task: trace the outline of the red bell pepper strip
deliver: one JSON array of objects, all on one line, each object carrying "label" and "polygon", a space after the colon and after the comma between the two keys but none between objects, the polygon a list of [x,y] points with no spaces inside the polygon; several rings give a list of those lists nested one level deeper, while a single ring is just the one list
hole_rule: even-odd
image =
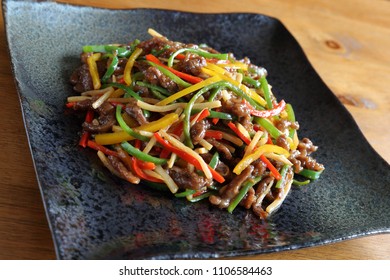
[{"label": "red bell pepper strip", "polygon": [[[83,131],[82,135],[78,144],[84,148],[86,148],[87,147],[87,143],[90,136],[90,133],[87,131]],[[85,122],[90,123],[91,123],[94,117],[94,111],[89,109],[86,115]]]},{"label": "red bell pepper strip", "polygon": [[[177,148],[169,143],[169,142],[162,138],[158,132],[155,132],[154,135],[158,143],[159,143],[166,149],[176,154],[183,159],[189,163],[195,166],[198,170],[202,171],[202,169],[201,165],[196,158],[195,158],[188,154],[184,151]],[[217,172],[208,165],[207,165],[213,177],[217,182],[222,183],[226,180]]]},{"label": "red bell pepper strip", "polygon": [[163,149],[162,152],[161,152],[159,157],[162,158],[167,159],[171,153],[172,152],[166,149]]},{"label": "red bell pepper strip", "polygon": [[233,130],[237,135],[242,140],[248,145],[250,144],[251,140],[243,134],[233,122],[229,122],[228,124],[229,128]]},{"label": "red bell pepper strip", "polygon": [[286,105],[285,101],[283,100],[281,100],[278,105],[277,103],[272,109],[266,110],[257,110],[252,107],[250,111],[250,114],[261,118],[266,118],[278,115],[285,109]]},{"label": "red bell pepper strip", "polygon": [[153,162],[149,162],[143,161],[138,159],[137,162],[138,166],[142,169],[150,170],[154,170],[155,168],[155,164]]},{"label": "red bell pepper strip", "polygon": [[268,168],[274,176],[276,178],[274,179],[280,180],[282,177],[279,172],[267,158],[263,155],[261,155],[260,158],[267,166]]},{"label": "red bell pepper strip", "polygon": [[73,108],[73,106],[74,106],[76,102],[68,102],[67,104],[66,102],[66,107],[69,108]]},{"label": "red bell pepper strip", "polygon": [[163,181],[159,179],[148,175],[144,173],[138,164],[140,162],[134,157],[131,158],[132,169],[136,175],[142,179],[153,182],[162,183],[163,183]]},{"label": "red bell pepper strip", "polygon": [[186,59],[184,58],[187,57],[183,54],[177,54],[175,58],[179,59],[180,60]]},{"label": "red bell pepper strip", "polygon": [[223,133],[220,131],[211,130],[207,130],[205,133],[205,137],[208,137],[213,138],[217,140],[221,140],[223,137]]},{"label": "red bell pepper strip", "polygon": [[151,54],[149,54],[144,57],[147,59],[147,60],[163,67],[179,77],[188,82],[194,84],[195,84],[200,82],[204,80],[198,77],[194,76],[193,76],[183,72],[181,72],[172,68],[167,66],[161,62],[158,58]]},{"label": "red bell pepper strip", "polygon": [[105,146],[98,144],[94,141],[90,140],[87,141],[87,146],[95,150],[103,152],[106,155],[111,155],[117,157],[118,157],[118,153],[105,147]]}]

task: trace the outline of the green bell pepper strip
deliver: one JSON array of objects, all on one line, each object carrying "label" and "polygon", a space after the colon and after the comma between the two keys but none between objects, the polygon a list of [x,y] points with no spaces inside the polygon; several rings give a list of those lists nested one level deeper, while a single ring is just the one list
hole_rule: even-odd
[{"label": "green bell pepper strip", "polygon": [[264,110],[264,108],[244,92],[243,90],[227,81],[226,81],[223,80],[216,83],[215,83],[217,88],[220,87],[220,89],[226,88],[232,91],[238,96],[244,99],[251,105],[256,109],[260,110]]},{"label": "green bell pepper strip", "polygon": [[281,188],[283,184],[285,181],[288,169],[289,169],[289,165],[285,164],[285,166],[284,164],[280,171],[281,179],[277,181],[276,186],[275,184],[275,188]]},{"label": "green bell pepper strip", "polygon": [[300,175],[309,179],[314,180],[318,179],[322,173],[323,171],[324,170],[318,171],[317,171],[306,169],[304,169],[298,173]]},{"label": "green bell pepper strip", "polygon": [[187,189],[185,191],[178,193],[175,194],[175,198],[176,197],[180,198],[185,197],[189,195],[191,195],[197,192],[195,191],[197,190]]},{"label": "green bell pepper strip", "polygon": [[256,117],[255,116],[254,121],[261,126],[270,134],[272,138],[276,139],[283,134],[281,132],[270,122],[267,119]]},{"label": "green bell pepper strip", "polygon": [[216,168],[219,162],[219,153],[217,152],[216,151],[210,161],[209,166],[214,169]]},{"label": "green bell pepper strip", "polygon": [[[286,104],[285,110],[287,114],[287,120],[292,123],[294,123],[296,121],[294,111],[291,104]],[[290,129],[289,132],[289,137],[292,138],[293,138],[295,133],[295,129]]]},{"label": "green bell pepper strip", "polygon": [[193,202],[197,202],[206,198],[215,193],[216,192],[211,191],[207,191],[209,192],[206,192],[202,194],[195,197],[193,197],[187,200],[190,200],[188,201],[195,203]]},{"label": "green bell pepper strip", "polygon": [[136,132],[127,125],[123,118],[121,114],[122,110],[122,108],[119,104],[116,108],[116,118],[118,123],[123,130],[127,133],[135,138],[140,140],[143,141],[148,141],[151,140],[147,137],[140,134]]},{"label": "green bell pepper strip", "polygon": [[259,176],[248,180],[243,183],[241,187],[239,192],[231,202],[228,207],[227,210],[229,213],[232,213],[237,206],[245,196],[251,187],[252,187],[259,182],[262,178],[262,176]]},{"label": "green bell pepper strip", "polygon": [[151,51],[152,54],[157,57],[161,55],[162,53],[170,48],[170,45],[165,45],[161,50],[157,50],[153,49]]},{"label": "green bell pepper strip", "polygon": [[307,185],[308,184],[311,182],[309,179],[304,181],[299,181],[295,179],[293,179],[293,184],[299,186]]},{"label": "green bell pepper strip", "polygon": [[142,98],[130,88],[130,87],[120,83],[110,83],[105,86],[110,86],[118,88],[124,90],[127,95],[125,95],[125,98],[132,97],[136,99],[137,100],[141,100],[142,102]]},{"label": "green bell pepper strip", "polygon": [[149,89],[158,91],[159,92],[165,96],[168,96],[172,94],[166,89],[162,87],[148,83],[139,81],[135,83],[137,84],[137,85],[149,88]]},{"label": "green bell pepper strip", "polygon": [[[235,118],[235,116],[233,116],[230,114],[222,112],[212,111],[214,110],[209,110],[210,115],[206,118],[215,118],[227,120],[234,120]],[[202,111],[201,109],[193,109],[191,112],[192,115],[198,113]]]},{"label": "green bell pepper strip", "polygon": [[87,53],[90,52],[97,52],[104,53],[117,52],[118,57],[126,57],[130,56],[131,53],[133,48],[128,49],[128,48],[122,46],[106,45],[86,45],[88,46],[83,46],[83,52]]},{"label": "green bell pepper strip", "polygon": [[248,76],[243,76],[242,82],[245,83],[246,83],[253,86],[253,87],[257,89],[258,88],[260,88],[261,84],[259,81],[252,78]]},{"label": "green bell pepper strip", "polygon": [[221,87],[217,87],[213,89],[209,97],[208,101],[211,102],[215,99],[216,95],[223,89]]},{"label": "green bell pepper strip", "polygon": [[167,161],[167,159],[158,158],[145,153],[141,151],[133,146],[128,142],[127,141],[123,141],[121,144],[121,147],[129,154],[140,160],[147,162],[151,162],[157,165],[162,165],[166,163]]},{"label": "green bell pepper strip", "polygon": [[119,60],[117,55],[116,53],[112,56],[112,60],[109,66],[106,71],[106,72],[101,79],[102,82],[105,83],[106,83],[108,79],[112,76],[119,62]]},{"label": "green bell pepper strip", "polygon": [[[132,97],[137,100],[141,100],[142,102],[142,98],[130,88],[130,87],[123,84],[117,83],[111,83],[106,85],[106,86],[110,86],[114,87],[119,88],[125,91],[125,95],[124,96],[125,98]],[[149,117],[150,116],[150,112],[146,110],[143,110],[143,113],[145,117]]]},{"label": "green bell pepper strip", "polygon": [[249,96],[242,90],[238,87],[226,81],[223,81],[223,87],[227,88],[232,91],[238,96],[246,100],[251,105],[256,109],[260,110],[264,110],[264,108],[253,99]]},{"label": "green bell pepper strip", "polygon": [[179,54],[185,52],[189,52],[194,53],[205,58],[214,58],[222,60],[227,60],[228,58],[228,54],[226,53],[210,53],[206,51],[200,49],[184,48],[178,50],[170,56],[167,63],[169,67],[172,67],[174,58]]},{"label": "green bell pepper strip", "polygon": [[155,67],[162,73],[168,77],[174,82],[178,85],[183,87],[186,88],[192,85],[193,84],[188,83],[177,76],[170,71],[163,67],[157,64],[150,61],[147,62],[152,66]]},{"label": "green bell pepper strip", "polygon": [[138,39],[136,39],[131,43],[130,47],[132,51],[133,50],[134,51],[139,43],[142,42]]},{"label": "green bell pepper strip", "polygon": [[262,92],[263,90],[265,101],[266,99],[268,109],[272,109],[273,107],[272,101],[271,99],[271,95],[269,89],[268,83],[266,77],[264,76],[263,75],[260,79],[261,86]]},{"label": "green bell pepper strip", "polygon": [[150,89],[151,92],[154,97],[160,100],[162,100],[166,98],[166,96],[165,96],[158,91],[153,89]]},{"label": "green bell pepper strip", "polygon": [[141,72],[136,72],[132,74],[131,79],[132,82],[131,85],[128,85],[132,88],[134,88],[134,87],[138,81],[140,81],[144,79],[144,74]]},{"label": "green bell pepper strip", "polygon": [[190,118],[192,109],[196,100],[202,95],[213,88],[220,86],[222,83],[226,83],[224,81],[220,81],[206,86],[199,90],[198,92],[194,94],[186,106],[183,112],[185,116],[183,120],[183,130],[185,138],[185,143],[188,147],[193,148],[193,144],[191,140],[190,131]]}]

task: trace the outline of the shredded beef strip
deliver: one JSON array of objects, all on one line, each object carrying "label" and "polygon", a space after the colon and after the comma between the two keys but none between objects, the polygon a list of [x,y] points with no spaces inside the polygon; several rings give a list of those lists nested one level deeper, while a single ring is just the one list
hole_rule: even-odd
[{"label": "shredded beef strip", "polygon": [[142,125],[148,123],[148,121],[144,115],[142,110],[137,104],[137,100],[133,98],[130,101],[126,106],[124,110],[126,113],[137,121],[139,125]]},{"label": "shredded beef strip", "polygon": [[243,170],[241,174],[234,177],[232,181],[226,185],[221,188],[219,192],[219,195],[211,195],[209,199],[211,203],[220,207],[221,208],[226,208],[229,206],[230,202],[238,193],[242,184],[250,177],[252,172],[254,168],[251,164],[245,169]]},{"label": "shredded beef strip", "polygon": [[200,56],[193,54],[190,53],[185,56],[185,58],[177,63],[177,70],[183,72],[194,75],[195,76],[199,76],[202,72],[202,67],[206,66],[206,59]]},{"label": "shredded beef strip", "polygon": [[210,123],[206,120],[202,120],[198,122],[197,122],[191,127],[190,131],[190,135],[192,140],[194,144],[198,144],[205,136],[206,131],[210,128]]},{"label": "shredded beef strip", "polygon": [[318,163],[315,159],[310,156],[310,154],[316,151],[318,147],[313,145],[313,143],[307,138],[303,138],[299,143],[297,149],[297,150],[291,152],[289,159],[293,164],[295,174],[296,173],[298,173],[304,169],[304,168],[312,170],[319,171],[324,169],[323,165]]},{"label": "shredded beef strip", "polygon": [[189,189],[198,190],[210,185],[212,181],[208,179],[203,176],[198,175],[195,171],[191,171],[187,168],[180,168],[175,166],[170,169],[168,169],[169,173],[173,180],[178,186],[181,189]]}]

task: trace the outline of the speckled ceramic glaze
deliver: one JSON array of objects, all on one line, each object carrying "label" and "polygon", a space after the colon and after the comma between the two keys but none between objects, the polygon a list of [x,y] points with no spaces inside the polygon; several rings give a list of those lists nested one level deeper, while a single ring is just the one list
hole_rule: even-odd
[{"label": "speckled ceramic glaze", "polygon": [[[208,258],[256,254],[314,246],[362,236],[390,231],[390,167],[370,146],[349,114],[315,72],[294,38],[278,20],[257,14],[198,14],[146,9],[128,10],[110,10],[71,6],[42,1],[2,1],[11,59],[39,184],[59,259],[139,259]],[[147,39],[150,26],[175,41],[205,43],[223,52],[232,51],[238,59],[248,55],[255,64],[264,66],[269,71],[269,81],[278,97],[292,103],[301,126],[300,137],[307,136],[319,147],[316,158],[327,167],[321,178],[308,186],[293,188],[281,209],[267,221],[261,221],[249,211],[238,209],[232,214],[209,205],[207,201],[194,204],[143,186],[133,186],[110,175],[100,164],[94,152],[81,149],[77,144],[82,117],[67,113],[64,106],[67,96],[74,94],[68,82],[71,72],[79,63],[79,55],[84,44],[126,43],[136,39]]]}]

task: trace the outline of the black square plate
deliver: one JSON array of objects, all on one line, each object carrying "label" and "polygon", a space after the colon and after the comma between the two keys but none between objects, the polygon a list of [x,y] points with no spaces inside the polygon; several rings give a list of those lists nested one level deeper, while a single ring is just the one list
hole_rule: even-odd
[{"label": "black square plate", "polygon": [[[278,20],[257,14],[199,14],[149,9],[113,10],[65,5],[47,1],[28,1],[4,0],[3,7],[9,49],[33,159],[57,253],[58,259],[144,259],[207,258],[248,255],[314,246],[377,233],[390,232],[390,167],[370,146],[347,111],[317,75],[294,38]],[[292,103],[301,126],[300,136],[308,137],[320,147],[315,157],[327,167],[320,179],[305,187],[294,187],[279,211],[267,221],[262,221],[249,211],[238,209],[232,214],[202,202],[193,204],[142,186],[132,186],[113,177],[99,163],[95,153],[79,148],[77,144],[81,120],[73,115],[67,115],[64,106],[67,96],[74,95],[68,80],[72,71],[79,63],[79,55],[84,44],[127,43],[135,39],[147,39],[149,26],[173,40],[191,43],[206,43],[222,52],[231,51],[240,59],[247,55],[256,64],[264,66],[268,70],[270,82],[277,97]]]}]

